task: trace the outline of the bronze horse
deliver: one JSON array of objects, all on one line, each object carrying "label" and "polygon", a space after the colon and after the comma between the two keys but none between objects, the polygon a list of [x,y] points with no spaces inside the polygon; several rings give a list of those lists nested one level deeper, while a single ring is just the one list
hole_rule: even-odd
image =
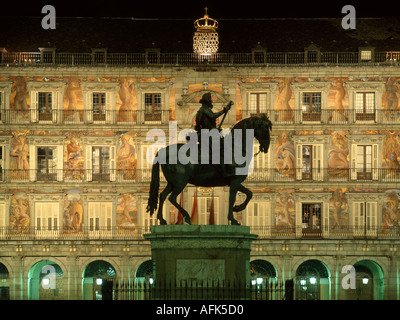
[{"label": "bronze horse", "polygon": [[[246,179],[248,174],[237,174],[229,176],[223,176],[220,164],[207,164],[195,163],[182,164],[178,162],[175,164],[169,163],[161,164],[162,170],[167,182],[167,186],[160,194],[158,204],[159,184],[159,161],[156,160],[152,167],[152,177],[150,187],[150,193],[147,207],[147,211],[152,215],[158,206],[157,218],[161,225],[166,224],[166,220],[162,218],[162,212],[163,204],[169,194],[168,200],[181,212],[186,223],[191,224],[191,219],[187,211],[178,204],[177,197],[183,190],[187,184],[206,187],[230,186],[228,218],[232,225],[239,225],[238,221],[234,218],[233,213],[244,210],[252,197],[252,192],[243,186],[242,182]],[[270,145],[270,130],[272,130],[272,124],[266,115],[258,117],[252,117],[244,119],[234,125],[230,132],[232,142],[232,146],[238,146],[242,149],[238,151],[244,158],[247,150],[251,150],[251,156],[253,156],[253,138],[246,140],[246,135],[249,134],[249,130],[253,130],[252,133],[259,142],[260,146],[259,152],[267,153]],[[245,201],[239,205],[234,205],[238,190],[246,195]],[[160,149],[156,155],[156,158],[162,153],[167,156],[163,159],[169,159],[170,146]],[[242,168],[243,170],[243,165],[237,165],[234,160],[232,166],[235,170]],[[175,144],[175,152],[185,145],[186,144]],[[235,145],[235,140],[242,142]],[[233,147],[230,152],[234,153]],[[226,137],[222,139],[227,141]]]}]

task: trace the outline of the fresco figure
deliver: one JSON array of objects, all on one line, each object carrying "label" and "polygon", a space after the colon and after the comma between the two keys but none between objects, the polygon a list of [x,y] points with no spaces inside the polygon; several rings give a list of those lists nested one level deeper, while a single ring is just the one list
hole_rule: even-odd
[{"label": "fresco figure", "polygon": [[347,170],[349,167],[349,159],[348,161],[349,153],[347,140],[344,133],[335,132],[332,136],[332,141],[331,148],[328,154],[328,171],[330,176],[343,177],[347,177]]},{"label": "fresco figure", "polygon": [[291,100],[293,92],[292,91],[291,86],[292,78],[284,78],[283,80],[278,87],[279,93],[278,91],[278,96],[276,100],[276,106],[275,110],[279,111],[277,120],[275,121],[281,122],[285,122],[287,121],[292,122],[294,119],[291,106],[290,107],[289,101]]},{"label": "fresco figure", "polygon": [[400,91],[399,84],[393,77],[389,77],[387,80],[385,87],[386,95],[386,109],[391,111],[396,110],[398,110],[399,103],[399,99],[398,95],[400,95]]},{"label": "fresco figure", "polygon": [[132,136],[128,134],[126,134],[121,137],[121,145],[117,152],[117,173],[122,175],[125,180],[137,180],[137,164],[136,153],[135,148],[133,144],[131,144]]},{"label": "fresco figure", "polygon": [[64,232],[75,232],[82,231],[82,227],[83,227],[82,223],[83,217],[83,207],[81,201],[77,199],[72,199],[70,200],[66,200],[64,204],[64,208],[63,221]]},{"label": "fresco figure", "polygon": [[127,193],[120,196],[118,200],[116,222],[117,228],[132,228],[137,227],[137,213],[136,200],[133,194]]},{"label": "fresco figure", "polygon": [[137,116],[134,110],[135,95],[133,85],[133,81],[125,78],[120,78],[120,84],[119,97],[122,103],[119,109],[118,116],[118,121],[125,122],[136,122]]},{"label": "fresco figure", "polygon": [[28,110],[27,99],[27,91],[26,82],[24,78],[22,77],[17,77],[11,90],[12,93],[15,92],[15,96],[14,100],[13,109],[18,110]]},{"label": "fresco figure", "polygon": [[9,222],[10,230],[19,231],[25,228],[29,228],[30,224],[29,201],[25,195],[17,194],[12,198],[10,208],[10,220]]},{"label": "fresco figure", "polygon": [[64,121],[66,121],[74,123],[78,123],[83,121],[83,101],[79,101],[82,96],[82,91],[80,85],[78,81],[72,81],[74,80],[68,82],[67,87],[65,91],[64,98],[64,108],[65,106],[64,115]]},{"label": "fresco figure", "polygon": [[275,152],[274,157],[274,165],[279,174],[282,174],[284,178],[288,177],[293,179],[295,175],[295,166],[296,160],[293,142],[290,139],[290,132],[283,132],[281,136],[278,137],[276,144]]},{"label": "fresco figure", "polygon": [[332,85],[330,89],[331,91],[335,92],[334,105],[334,107],[329,110],[329,118],[328,120],[332,122],[347,122],[348,120],[348,115],[345,110],[344,106],[346,94],[346,91],[342,79],[336,79],[336,80]]},{"label": "fresco figure", "polygon": [[398,229],[396,228],[400,227],[400,201],[399,196],[400,190],[390,190],[386,192],[385,204],[384,202],[382,213],[382,226],[390,228],[390,227],[394,227],[394,231],[397,235]]},{"label": "fresco figure", "polygon": [[15,161],[16,167],[11,164],[11,169],[17,169],[15,170],[11,170],[11,179],[18,179],[25,180],[29,178],[29,159],[28,161],[29,153],[29,146],[26,138],[26,134],[20,134],[13,137],[11,143],[11,147],[10,156],[17,160]]}]

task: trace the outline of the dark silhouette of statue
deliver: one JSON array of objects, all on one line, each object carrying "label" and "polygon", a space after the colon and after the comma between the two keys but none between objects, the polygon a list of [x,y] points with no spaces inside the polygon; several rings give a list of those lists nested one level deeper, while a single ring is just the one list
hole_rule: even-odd
[{"label": "dark silhouette of statue", "polygon": [[[270,131],[273,125],[265,114],[261,116],[244,119],[234,125],[229,134],[224,137],[224,145],[231,142],[231,147],[221,148],[222,154],[221,159],[225,159],[223,154],[229,151],[232,161],[228,164],[235,174],[226,174],[222,168],[226,165],[223,161],[219,164],[195,162],[186,162],[180,161],[168,163],[171,154],[176,153],[186,145],[182,143],[168,146],[159,150],[152,168],[152,176],[147,211],[152,215],[158,208],[157,215],[160,224],[167,224],[162,215],[163,202],[167,199],[181,212],[186,223],[191,224],[191,220],[187,211],[178,204],[177,197],[183,190],[187,184],[206,187],[230,186],[228,213],[228,219],[232,225],[239,225],[238,221],[234,218],[233,213],[244,210],[252,197],[252,192],[243,186],[242,182],[247,178],[249,160],[247,156],[253,157],[253,139],[257,139],[260,145],[260,152],[267,153],[270,145]],[[201,129],[216,129],[216,119],[223,114],[227,113],[232,103],[231,101],[222,111],[214,113],[212,109],[211,95],[207,93],[201,99],[202,106],[196,116],[196,124],[195,128],[198,134],[203,135]],[[159,193],[160,179],[160,166],[167,182],[166,186],[163,191]],[[245,201],[239,205],[234,205],[238,190],[246,195]],[[210,152],[199,144],[201,152]],[[247,158],[246,162],[236,161],[237,158]],[[164,162],[159,163],[158,159],[164,159]]]},{"label": "dark silhouette of statue", "polygon": [[209,130],[217,128],[216,125],[216,119],[222,115],[227,113],[230,109],[232,104],[231,100],[224,109],[220,111],[215,113],[212,111],[213,107],[212,101],[210,93],[205,93],[200,101],[202,105],[198,111],[196,115],[196,119],[195,131],[199,132],[203,129],[207,129]]},{"label": "dark silhouette of statue", "polygon": [[[201,132],[205,130],[207,134],[209,130],[218,129],[221,132],[221,127],[226,115],[230,109],[234,102],[230,101],[227,106],[223,108],[223,110],[214,113],[212,110],[213,108],[211,93],[208,92],[203,95],[200,101],[199,101],[202,105],[198,111],[197,110],[195,121],[196,121],[195,128],[194,128],[198,136],[198,142],[201,143],[202,139]],[[221,170],[223,177],[226,177],[232,175],[232,166],[228,164],[223,164],[223,156],[224,140],[221,135],[220,144],[220,160],[218,168]],[[217,128],[216,123],[217,118],[222,115],[224,116],[218,128]],[[213,149],[209,147],[210,159],[212,155]],[[209,145],[212,145],[211,136],[209,140]]]}]

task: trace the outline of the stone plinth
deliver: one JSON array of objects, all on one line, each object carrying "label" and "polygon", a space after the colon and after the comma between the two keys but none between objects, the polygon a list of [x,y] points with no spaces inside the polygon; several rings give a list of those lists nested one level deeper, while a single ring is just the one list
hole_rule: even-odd
[{"label": "stone plinth", "polygon": [[[177,298],[191,298],[184,296],[180,296],[179,291],[188,292],[187,288],[191,287],[190,294],[202,297],[217,298],[222,296],[220,291],[217,296],[209,292],[215,292],[216,288],[235,294],[235,298],[247,298],[245,287],[249,284],[250,278],[249,266],[251,241],[257,238],[257,235],[250,234],[250,228],[246,226],[235,226],[225,225],[221,226],[209,225],[165,225],[161,226],[152,226],[150,234],[143,235],[150,241],[152,258],[154,265],[154,270],[153,274],[155,278],[156,290],[158,298],[174,297],[174,293]],[[168,292],[164,295],[162,287]]]}]

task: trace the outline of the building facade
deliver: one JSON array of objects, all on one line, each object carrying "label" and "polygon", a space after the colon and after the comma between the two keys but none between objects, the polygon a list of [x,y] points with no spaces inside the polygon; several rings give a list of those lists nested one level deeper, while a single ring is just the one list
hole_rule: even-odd
[{"label": "building facade", "polygon": [[[246,210],[236,214],[236,218],[258,235],[251,252],[251,274],[264,283],[279,283],[294,279],[295,299],[400,299],[399,233],[400,213],[400,81],[399,54],[395,47],[386,48],[359,46],[353,51],[326,52],[314,44],[305,43],[302,51],[271,52],[259,44],[245,53],[218,53],[205,56],[191,53],[165,53],[163,48],[142,48],[141,53],[115,53],[106,48],[92,48],[90,52],[73,53],[48,46],[35,52],[2,50],[0,76],[0,297],[4,299],[107,299],[105,287],[125,283],[139,286],[151,277],[150,246],[143,236],[158,220],[146,212],[151,174],[151,163],[156,129],[165,133],[168,145],[180,139],[179,132],[193,126],[201,95],[211,92],[215,111],[220,110],[230,101],[235,102],[222,125],[228,129],[241,119],[266,113],[273,124],[269,153],[254,157],[254,169],[244,183],[254,194]],[[179,198],[183,206],[191,213],[195,194],[198,205],[199,224],[208,224],[211,210],[216,224],[227,224],[228,188],[205,188],[188,186]],[[171,225],[178,222],[178,211],[167,200],[163,216]],[[355,286],[349,286],[351,271],[355,271]],[[238,194],[237,202],[243,201],[243,195]]]}]

